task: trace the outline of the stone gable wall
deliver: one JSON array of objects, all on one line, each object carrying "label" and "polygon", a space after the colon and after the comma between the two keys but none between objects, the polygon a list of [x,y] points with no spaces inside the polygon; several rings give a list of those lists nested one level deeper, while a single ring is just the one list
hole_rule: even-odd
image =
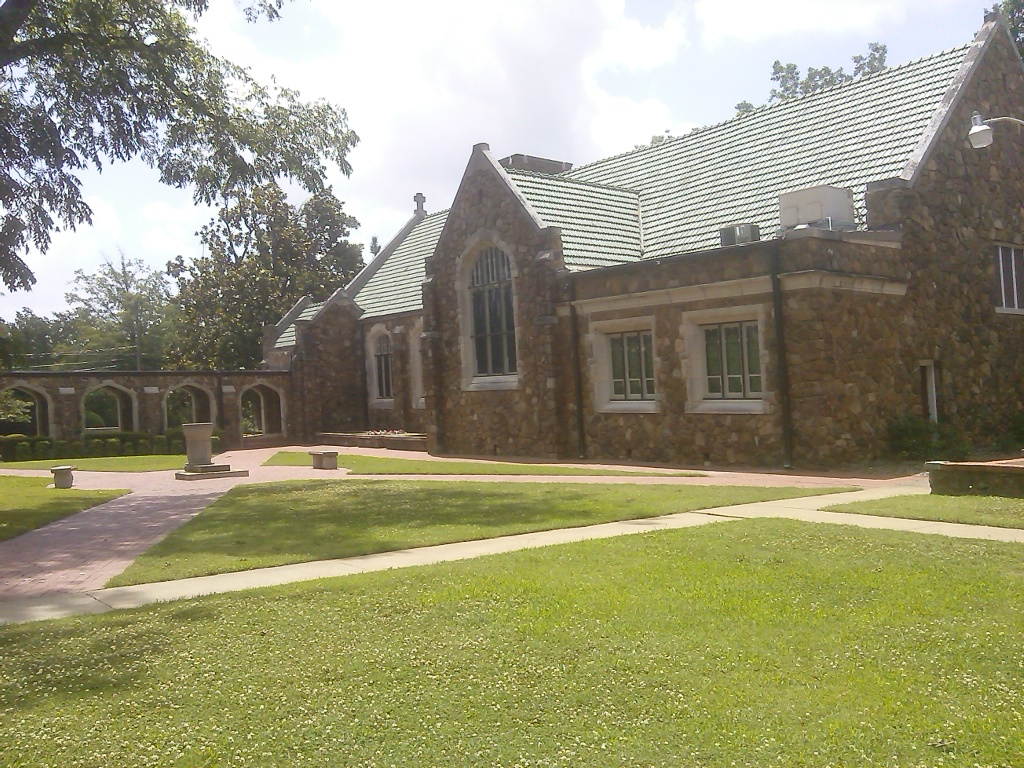
[{"label": "stone gable wall", "polygon": [[[556,351],[557,320],[555,316],[561,261],[557,231],[540,230],[485,160],[469,170],[463,181],[434,255],[426,263],[424,328],[429,348],[425,352],[427,406],[432,418],[427,431],[432,451],[479,455],[557,456],[561,423],[556,391],[571,370],[561,364],[562,355]],[[464,281],[459,266],[464,270],[479,250],[491,245],[503,248],[513,262],[518,379],[516,389],[469,391],[464,386],[459,294]],[[539,254],[554,251],[539,260]]]},{"label": "stone gable wall", "polygon": [[996,244],[1024,245],[1024,132],[1007,123],[993,125],[994,143],[986,149],[974,150],[967,140],[971,114],[976,110],[987,117],[1009,115],[1024,118],[1024,76],[1021,64],[1007,36],[998,28],[973,78],[966,85],[933,151],[910,189],[895,187],[876,195],[876,222],[897,220],[902,224],[905,250],[913,272],[900,331],[905,368],[916,368],[919,359],[935,359],[941,364],[940,403],[943,418],[965,430],[977,445],[988,443],[1004,432],[1008,420],[1024,410],[1024,316],[996,313]]}]

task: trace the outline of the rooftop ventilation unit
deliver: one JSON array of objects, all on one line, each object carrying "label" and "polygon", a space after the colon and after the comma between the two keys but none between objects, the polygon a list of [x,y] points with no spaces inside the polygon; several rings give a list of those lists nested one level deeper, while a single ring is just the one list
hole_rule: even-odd
[{"label": "rooftop ventilation unit", "polygon": [[751,223],[740,223],[727,226],[720,229],[721,244],[723,247],[754,242],[760,240],[760,231],[758,225]]},{"label": "rooftop ventilation unit", "polygon": [[820,185],[779,194],[780,216],[780,225],[783,230],[807,227],[839,231],[855,229],[853,199],[852,190],[828,185]]}]

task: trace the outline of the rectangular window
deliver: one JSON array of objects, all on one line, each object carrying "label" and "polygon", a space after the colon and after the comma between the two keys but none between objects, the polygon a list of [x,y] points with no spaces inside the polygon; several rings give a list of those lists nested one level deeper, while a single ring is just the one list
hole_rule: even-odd
[{"label": "rectangular window", "polygon": [[999,246],[996,253],[997,289],[999,297],[998,306],[1002,308],[1024,310],[1024,249],[1007,246]]},{"label": "rectangular window", "polygon": [[705,349],[706,379],[705,397],[709,399],[761,399],[763,394],[758,327],[757,321],[702,325]]},{"label": "rectangular window", "polygon": [[612,386],[610,396],[611,400],[647,400],[654,399],[656,392],[654,377],[654,358],[652,332],[643,331],[609,335]]}]

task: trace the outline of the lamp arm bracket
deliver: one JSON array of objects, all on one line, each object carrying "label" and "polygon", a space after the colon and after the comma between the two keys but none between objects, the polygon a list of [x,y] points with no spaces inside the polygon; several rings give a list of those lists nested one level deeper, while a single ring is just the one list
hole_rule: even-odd
[{"label": "lamp arm bracket", "polygon": [[1000,117],[987,118],[982,121],[986,124],[989,124],[999,122],[1010,122],[1024,127],[1024,120],[1013,117],[1005,116]]}]

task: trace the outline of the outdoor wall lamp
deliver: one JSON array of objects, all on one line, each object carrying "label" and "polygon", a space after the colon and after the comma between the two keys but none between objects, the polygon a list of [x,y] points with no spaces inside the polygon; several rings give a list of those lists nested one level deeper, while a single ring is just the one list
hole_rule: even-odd
[{"label": "outdoor wall lamp", "polygon": [[971,121],[972,126],[968,134],[968,138],[973,148],[978,149],[986,147],[992,144],[993,138],[992,123],[1001,122],[1011,122],[1019,125],[1024,126],[1024,120],[1011,117],[999,117],[983,119],[978,112],[974,112]]}]

